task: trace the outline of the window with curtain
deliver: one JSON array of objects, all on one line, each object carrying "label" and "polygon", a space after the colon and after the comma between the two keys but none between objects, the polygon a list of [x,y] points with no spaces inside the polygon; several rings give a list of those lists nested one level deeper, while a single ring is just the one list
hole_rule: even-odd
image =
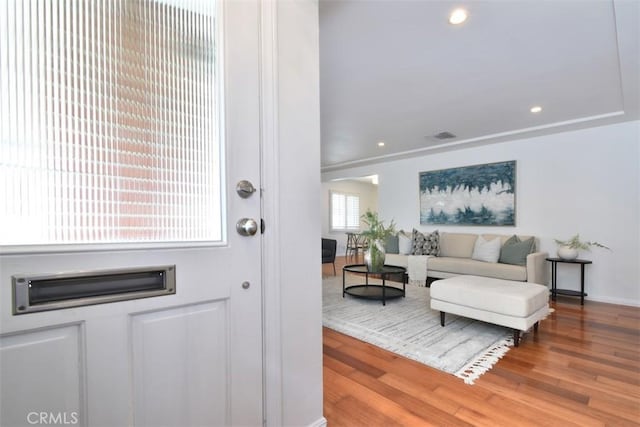
[{"label": "window with curtain", "polygon": [[345,230],[347,231],[360,230],[360,219],[359,196],[355,195],[336,192],[330,192],[330,208],[331,230],[341,231]]},{"label": "window with curtain", "polygon": [[208,0],[3,0],[0,6],[0,186],[0,242],[3,246],[92,243],[220,241],[222,237],[222,174],[216,38],[216,2]]}]

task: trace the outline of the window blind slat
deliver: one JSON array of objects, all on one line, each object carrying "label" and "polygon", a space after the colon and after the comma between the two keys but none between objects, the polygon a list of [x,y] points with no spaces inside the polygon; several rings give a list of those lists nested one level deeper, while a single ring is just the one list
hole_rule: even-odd
[{"label": "window blind slat", "polygon": [[360,225],[359,200],[359,196],[353,195],[349,195],[332,191],[330,204],[331,226],[332,230],[360,230]]}]

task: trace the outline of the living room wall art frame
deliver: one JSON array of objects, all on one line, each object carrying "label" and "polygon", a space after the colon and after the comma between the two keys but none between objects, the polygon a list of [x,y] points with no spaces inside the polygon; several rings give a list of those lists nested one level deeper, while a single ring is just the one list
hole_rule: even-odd
[{"label": "living room wall art frame", "polygon": [[490,226],[515,226],[516,176],[516,161],[500,162],[446,169],[419,173],[420,211],[420,224],[425,225],[467,225]]}]

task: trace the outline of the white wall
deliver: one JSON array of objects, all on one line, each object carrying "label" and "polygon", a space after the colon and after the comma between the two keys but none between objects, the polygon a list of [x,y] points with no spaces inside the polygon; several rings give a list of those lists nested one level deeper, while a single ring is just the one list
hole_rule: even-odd
[{"label": "white wall", "polygon": [[[448,231],[486,232],[532,234],[540,237],[540,249],[556,255],[555,238],[565,239],[579,232],[583,239],[601,242],[613,250],[596,249],[581,253],[580,258],[593,260],[593,265],[586,266],[586,283],[587,299],[631,305],[640,305],[640,121],[630,122],[508,142],[354,168],[350,170],[323,173],[323,181],[342,176],[379,174],[379,213],[385,218],[394,218],[400,228],[437,229]],[[419,226],[418,172],[508,160],[517,160],[516,227],[485,227]],[[560,264],[558,270],[558,285],[564,288],[579,288],[579,268]]]},{"label": "white wall", "polygon": [[[323,404],[322,379],[321,254],[319,224],[321,220],[317,195],[320,191],[320,138],[318,5],[313,1],[278,1],[276,5],[277,17],[277,64],[274,70],[277,74],[278,122],[277,136],[278,151],[273,160],[278,163],[278,189],[265,188],[265,197],[278,196],[278,209],[276,222],[279,279],[280,317],[281,356],[280,365],[283,373],[280,382],[282,414],[267,414],[271,426],[319,426],[327,423],[322,416]],[[265,8],[274,4],[265,2]],[[268,405],[268,409],[276,406]]]},{"label": "white wall", "polygon": [[[346,248],[346,233],[343,231],[330,231],[330,191],[336,191],[360,196],[360,213],[363,214],[368,209],[375,212],[378,212],[378,189],[377,185],[365,182],[352,180],[339,180],[339,181],[322,182],[322,236],[328,238],[336,239],[338,243],[337,252],[338,255],[344,255]],[[365,226],[361,223],[361,228]]]}]

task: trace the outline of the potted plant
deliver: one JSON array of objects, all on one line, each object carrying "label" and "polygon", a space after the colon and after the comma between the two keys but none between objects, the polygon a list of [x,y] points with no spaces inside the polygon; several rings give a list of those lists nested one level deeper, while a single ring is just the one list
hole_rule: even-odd
[{"label": "potted plant", "polygon": [[571,260],[576,259],[580,250],[590,250],[591,246],[600,248],[611,249],[606,246],[602,244],[597,242],[585,241],[580,240],[579,234],[576,235],[567,240],[562,240],[554,239],[559,246],[558,247],[557,253],[560,258],[567,260]]},{"label": "potted plant", "polygon": [[395,234],[395,225],[393,219],[388,226],[385,226],[383,221],[380,220],[377,213],[367,210],[362,217],[362,221],[369,227],[360,234],[368,240],[368,247],[365,253],[365,263],[369,271],[380,271],[384,265],[386,255],[384,245],[387,238]]}]

